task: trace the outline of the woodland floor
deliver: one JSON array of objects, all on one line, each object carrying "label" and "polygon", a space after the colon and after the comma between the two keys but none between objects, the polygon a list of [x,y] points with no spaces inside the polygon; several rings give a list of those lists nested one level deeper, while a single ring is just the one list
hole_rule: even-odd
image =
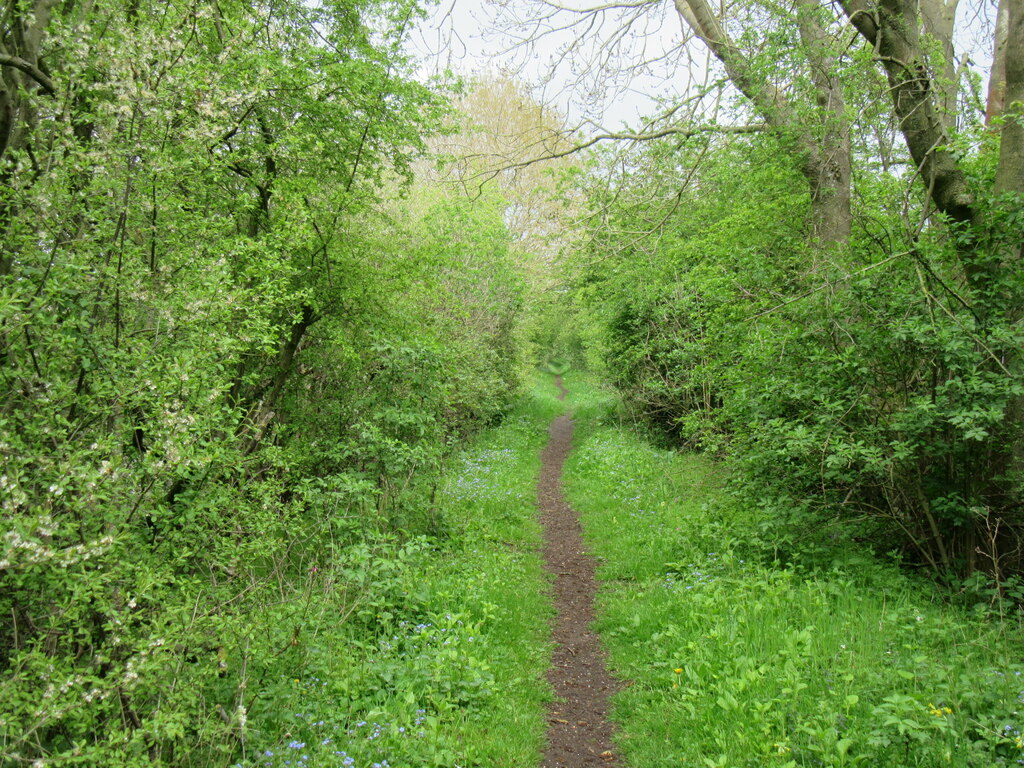
[{"label": "woodland floor", "polygon": [[[571,447],[574,423],[569,415],[563,413],[550,426],[550,441],[542,453],[538,497],[545,542],[544,556],[546,569],[554,576],[553,596],[556,613],[552,632],[555,648],[548,677],[556,696],[548,712],[548,742],[543,761],[543,768],[583,768],[589,766],[620,766],[612,741],[614,729],[607,717],[609,695],[616,689],[616,683],[607,670],[605,656],[598,636],[590,627],[594,617],[594,600],[597,589],[594,558],[585,552],[578,514],[566,503],[562,488],[562,468]],[[563,401],[567,392],[559,376],[556,381]]]}]

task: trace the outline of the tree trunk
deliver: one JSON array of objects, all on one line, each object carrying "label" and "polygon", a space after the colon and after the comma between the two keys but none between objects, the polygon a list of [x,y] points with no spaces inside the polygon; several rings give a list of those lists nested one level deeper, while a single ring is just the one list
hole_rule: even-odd
[{"label": "tree trunk", "polygon": [[264,387],[243,425],[249,434],[242,452],[248,454],[256,449],[273,421],[278,400],[293,369],[294,359],[308,329],[321,317],[309,304],[303,305],[301,317],[293,322],[289,329],[287,338],[282,342],[272,379]]},{"label": "tree trunk", "polygon": [[816,16],[821,11],[814,0],[797,0],[797,20],[801,39],[807,52],[811,79],[817,91],[816,97],[824,125],[824,131],[819,144],[811,148],[804,174],[811,186],[812,208],[812,238],[820,244],[843,243],[849,239],[852,224],[851,201],[851,158],[849,122],[846,117],[842,87],[836,68],[837,59],[830,49],[830,39]]},{"label": "tree trunk", "polygon": [[955,130],[958,107],[959,81],[956,65],[953,41],[955,18],[959,0],[921,0],[921,16],[925,32],[941,46],[942,66],[933,68],[937,71],[941,71],[941,78],[934,84],[937,89],[939,113],[948,131]]},{"label": "tree trunk", "polygon": [[952,153],[947,149],[948,137],[943,120],[933,99],[934,90],[920,43],[916,0],[882,0],[873,6],[865,0],[839,0],[850,21],[866,40],[873,45],[887,76],[894,109],[911,155],[937,209],[957,222],[970,223],[974,216],[974,198],[969,192],[966,176]]},{"label": "tree trunk", "polygon": [[1010,6],[1007,10],[1006,35],[1003,41],[1003,87],[1004,101],[1000,113],[1004,118],[1001,134],[1000,153],[994,187],[995,194],[1017,193],[1024,196],[1024,8],[1020,1],[1004,0],[1004,4]]},{"label": "tree trunk", "polygon": [[847,240],[851,230],[850,191],[850,150],[849,129],[840,85],[835,69],[837,59],[830,49],[828,35],[815,16],[822,11],[810,0],[799,0],[797,15],[801,36],[807,45],[812,81],[817,92],[815,97],[825,125],[820,141],[807,126],[781,89],[756,77],[750,63],[731,39],[705,0],[674,0],[677,11],[684,24],[707,46],[723,65],[730,80],[752,103],[768,125],[786,140],[794,143],[800,170],[808,182],[812,205],[811,224],[812,240],[822,245],[839,244]]},{"label": "tree trunk", "polygon": [[990,74],[986,113],[986,124],[991,125],[992,119],[1003,114],[1005,101],[1007,44],[1009,35],[1009,26],[1010,6],[1020,4],[1014,0],[999,0],[995,30],[995,41],[992,66]]},{"label": "tree trunk", "polygon": [[[0,236],[6,231],[15,213],[7,193],[16,170],[12,154],[26,147],[36,121],[35,110],[25,94],[37,89],[53,96],[57,87],[40,63],[41,48],[45,31],[58,0],[38,0],[32,4],[8,3],[0,18]],[[17,254],[0,252],[0,277],[10,274]]]}]

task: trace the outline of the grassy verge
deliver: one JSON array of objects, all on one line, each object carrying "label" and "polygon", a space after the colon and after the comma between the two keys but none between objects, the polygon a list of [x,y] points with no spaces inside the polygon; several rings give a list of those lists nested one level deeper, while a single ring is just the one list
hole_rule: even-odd
[{"label": "grassy verge", "polygon": [[[313,598],[311,604],[345,606],[340,616],[318,617],[316,635],[297,643],[281,660],[295,670],[265,684],[249,717],[249,753],[242,765],[268,768],[456,766],[525,766],[538,764],[545,729],[544,708],[549,692],[543,676],[549,662],[548,635],[549,602],[542,597],[546,584],[539,554],[541,534],[536,518],[535,491],[540,449],[547,438],[546,426],[560,408],[548,376],[500,426],[483,434],[453,465],[437,502],[444,538],[380,539],[344,548],[347,597]],[[315,590],[341,587],[316,584]]]},{"label": "grassy verge", "polygon": [[567,495],[582,515],[590,546],[603,560],[599,626],[618,674],[632,681],[615,699],[614,717],[622,724],[621,747],[631,765],[644,768],[663,766],[996,766],[1024,764],[1024,660],[1020,614],[1002,616],[983,601],[972,609],[950,604],[929,584],[915,582],[895,568],[838,546],[831,566],[778,565],[759,553],[772,551],[759,540],[757,520],[725,492],[721,468],[703,458],[657,450],[614,422],[609,396],[580,377],[568,377],[577,418],[576,447],[566,466]]}]

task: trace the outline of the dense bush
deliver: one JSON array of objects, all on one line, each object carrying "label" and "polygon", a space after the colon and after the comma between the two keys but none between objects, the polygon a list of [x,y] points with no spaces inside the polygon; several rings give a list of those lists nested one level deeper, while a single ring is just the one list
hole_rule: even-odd
[{"label": "dense bush", "polygon": [[[576,293],[591,304],[588,314],[602,325],[607,369],[630,404],[678,443],[733,455],[744,468],[748,497],[762,505],[780,548],[793,547],[835,522],[848,533],[946,575],[982,569],[1000,579],[1021,569],[1019,447],[1024,439],[1020,417],[1022,331],[1019,314],[1024,288],[1020,271],[1000,267],[1019,241],[1022,210],[1010,197],[991,201],[984,232],[937,225],[920,233],[906,231],[899,211],[886,210],[896,179],[864,174],[853,237],[841,247],[822,248],[806,240],[806,201],[790,163],[771,136],[741,142],[655,147],[609,191],[595,183],[593,204],[609,224],[596,231],[589,253],[576,260]],[[693,185],[665,215],[664,228],[646,238],[635,237],[663,189],[650,180],[674,175],[693,174]],[[964,270],[964,242],[969,240],[974,258],[995,275],[981,291]],[[978,190],[989,182],[979,169]],[[912,207],[924,204],[909,191]]]},{"label": "dense bush", "polygon": [[[441,197],[433,210],[399,218],[390,202],[407,188],[410,164],[445,108],[438,95],[412,81],[398,50],[403,32],[419,10],[407,3],[171,4],[14,4],[4,11],[5,31],[43,17],[31,59],[47,72],[45,89],[20,80],[24,121],[0,145],[0,497],[4,523],[0,554],[0,764],[223,765],[244,748],[249,716],[259,716],[285,664],[329,615],[342,621],[358,608],[390,601],[386,562],[423,556],[406,536],[443,530],[432,503],[436,472],[456,441],[503,410],[521,375],[515,348],[522,289],[497,202],[467,215]],[[453,231],[472,236],[456,254]],[[465,265],[488,275],[487,287]]]}]

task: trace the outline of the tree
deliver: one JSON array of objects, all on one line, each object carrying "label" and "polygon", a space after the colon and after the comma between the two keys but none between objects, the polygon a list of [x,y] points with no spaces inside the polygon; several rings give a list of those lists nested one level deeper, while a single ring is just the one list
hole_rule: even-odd
[{"label": "tree", "polygon": [[[582,200],[571,179],[581,166],[567,133],[565,116],[541,104],[524,83],[509,74],[486,73],[472,80],[457,102],[458,115],[448,134],[432,137],[429,144],[441,164],[437,169],[426,169],[422,176],[433,185],[447,190],[447,205],[461,208],[476,199],[476,206],[501,205],[504,222],[513,239],[509,254],[528,275],[525,313],[535,324],[551,314],[544,309],[556,301],[557,274],[554,265],[581,237]],[[540,355],[551,354],[552,340],[537,326],[530,333],[537,338]],[[489,279],[481,273],[477,288],[486,293]],[[495,270],[499,280],[503,270]],[[572,329],[562,328],[567,336]],[[477,269],[470,261],[466,267]],[[414,197],[425,197],[420,191]]]},{"label": "tree", "polygon": [[[851,0],[835,10],[823,3],[797,3],[787,8],[751,3],[730,6],[722,16],[703,2],[679,1],[675,6],[687,29],[710,50],[731,83],[772,133],[733,141],[751,154],[783,151],[808,184],[813,235],[801,244],[761,223],[755,233],[746,226],[785,189],[781,169],[765,180],[767,165],[733,154],[738,167],[725,170],[726,138],[693,145],[706,118],[690,110],[691,122],[644,132],[654,148],[594,201],[618,230],[601,233],[581,288],[612,308],[604,314],[608,351],[622,386],[672,431],[695,444],[732,445],[747,468],[749,481],[778,517],[809,524],[861,515],[879,526],[856,534],[883,542],[898,533],[915,559],[944,573],[981,567],[998,576],[1020,568],[1022,448],[1021,312],[1024,302],[1020,265],[1022,227],[1019,95],[1019,22],[1012,8],[997,39],[1005,69],[1006,112],[982,127],[976,101],[962,97],[951,23],[956,3]],[[656,214],[635,205],[634,193],[673,176],[688,185]],[[849,229],[826,226],[845,217],[824,212],[839,199],[815,192],[842,177],[844,164],[856,186],[848,208]],[[744,198],[707,217],[706,194],[738,194]],[[680,173],[701,146],[703,167]],[[737,172],[763,184],[764,192],[735,180]],[[889,145],[888,133],[902,136],[905,149]],[[851,119],[854,108],[871,117]],[[800,215],[796,205],[782,216]],[[615,254],[615,268],[602,265]]]},{"label": "tree", "polygon": [[[676,0],[675,6],[685,25],[706,45],[722,64],[731,83],[749,100],[768,126],[791,142],[798,165],[809,186],[811,198],[811,238],[822,244],[842,244],[849,237],[851,224],[850,191],[851,172],[849,127],[841,81],[841,69],[837,42],[827,28],[828,20],[813,0],[800,0],[795,4],[793,15],[798,32],[802,56],[797,58],[801,72],[809,81],[809,96],[813,105],[810,122],[806,109],[801,113],[793,102],[793,94],[774,82],[777,74],[740,48],[727,32],[725,24],[713,13],[705,0]],[[781,52],[775,46],[762,46],[777,56]]]},{"label": "tree", "polygon": [[[497,412],[507,391],[498,362],[485,355],[477,367],[488,391],[455,394],[460,367],[476,350],[442,336],[437,284],[414,264],[411,236],[389,223],[381,198],[399,192],[445,106],[432,90],[416,82],[399,53],[401,38],[419,11],[413,2],[251,3],[9,3],[3,10],[0,179],[0,471],[0,637],[0,763],[75,762],[90,765],[208,765],[234,762],[246,750],[248,712],[270,709],[260,701],[305,630],[312,556],[332,581],[345,581],[342,549],[354,538],[409,512],[408,487],[443,458],[454,437]],[[418,278],[434,289],[429,304],[406,298]],[[422,529],[427,514],[408,514],[402,522]]]},{"label": "tree", "polygon": [[474,79],[456,104],[459,113],[457,125],[447,135],[432,137],[430,144],[433,152],[443,163],[442,168],[429,174],[441,184],[459,186],[466,195],[475,195],[485,185],[493,182],[507,199],[505,215],[510,231],[516,236],[522,258],[536,261],[535,275],[539,280],[546,271],[545,262],[550,262],[571,238],[573,212],[567,209],[562,175],[578,164],[566,153],[573,147],[566,135],[566,119],[534,98],[525,84],[510,75],[490,73]]}]

